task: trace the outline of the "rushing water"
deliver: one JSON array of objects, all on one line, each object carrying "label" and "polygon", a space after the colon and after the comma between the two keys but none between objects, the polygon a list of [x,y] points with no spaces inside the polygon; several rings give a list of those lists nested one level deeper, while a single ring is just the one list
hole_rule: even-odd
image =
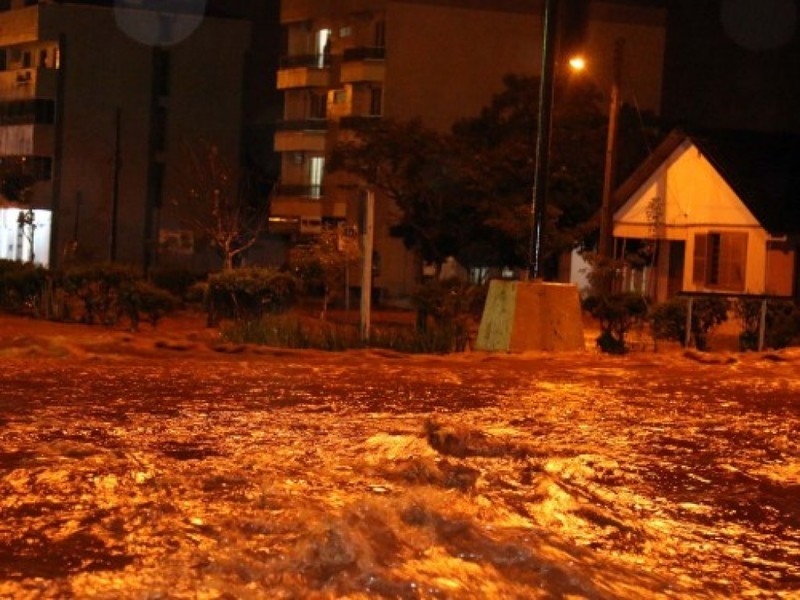
[{"label": "rushing water", "polygon": [[704,365],[679,356],[644,355],[614,359],[587,354],[520,358],[405,358],[358,353],[340,355],[291,353],[218,359],[183,357],[167,361],[115,356],[94,360],[6,360],[0,373],[0,597],[203,598],[389,597],[412,598],[678,598],[797,597],[800,592],[800,363],[744,359],[732,364]]}]

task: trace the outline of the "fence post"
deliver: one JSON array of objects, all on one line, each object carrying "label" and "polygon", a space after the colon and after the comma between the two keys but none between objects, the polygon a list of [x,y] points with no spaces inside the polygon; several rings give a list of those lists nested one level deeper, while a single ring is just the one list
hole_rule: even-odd
[{"label": "fence post", "polygon": [[684,348],[688,349],[690,344],[691,336],[692,313],[693,307],[693,297],[689,296],[688,300],[686,322],[685,329],[685,333]]},{"label": "fence post", "polygon": [[763,350],[765,343],[766,318],[767,310],[767,300],[765,297],[762,301],[759,323],[758,348],[759,353]]}]

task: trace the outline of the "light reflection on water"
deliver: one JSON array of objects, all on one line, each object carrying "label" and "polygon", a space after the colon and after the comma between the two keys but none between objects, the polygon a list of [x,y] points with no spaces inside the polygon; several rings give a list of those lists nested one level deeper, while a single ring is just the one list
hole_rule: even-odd
[{"label": "light reflection on water", "polygon": [[0,376],[4,391],[22,389],[0,398],[0,511],[0,597],[29,594],[173,597],[283,597],[310,596],[461,597],[726,598],[760,594],[789,596],[800,588],[800,454],[797,443],[798,397],[769,382],[800,378],[792,369],[731,370],[679,363],[671,369],[638,371],[623,361],[579,369],[556,359],[535,363],[395,363],[373,359],[366,377],[364,366],[329,357],[326,366],[253,361],[233,372],[229,362],[132,363],[122,370],[111,364],[42,364],[9,364]]}]

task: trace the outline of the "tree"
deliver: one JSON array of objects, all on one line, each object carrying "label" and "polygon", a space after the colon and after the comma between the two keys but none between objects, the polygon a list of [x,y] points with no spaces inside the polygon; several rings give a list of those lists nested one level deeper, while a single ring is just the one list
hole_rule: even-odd
[{"label": "tree", "polygon": [[[408,248],[418,250],[424,260],[438,264],[452,255],[464,266],[524,267],[528,266],[538,90],[538,78],[509,75],[504,79],[504,87],[476,117],[459,120],[449,135],[429,131],[418,120],[404,123],[385,120],[360,131],[357,141],[337,145],[329,169],[349,172],[372,184],[395,202],[398,212],[392,233],[401,237]],[[559,254],[577,247],[590,247],[594,242],[602,191],[607,122],[601,93],[587,80],[557,80],[553,115],[549,183],[543,251],[546,276],[553,276]],[[625,167],[634,163],[635,145],[625,145]],[[621,128],[631,127],[631,119],[622,119]],[[620,140],[628,139],[623,129]]]},{"label": "tree", "polygon": [[267,226],[269,213],[269,203],[259,202],[251,192],[252,188],[247,177],[225,160],[216,145],[202,141],[198,146],[189,150],[189,183],[184,198],[175,202],[181,220],[186,221],[189,226],[206,239],[223,260],[223,270],[231,270],[239,256],[253,246]]},{"label": "tree", "polygon": [[329,303],[345,289],[347,269],[358,263],[361,255],[358,245],[355,241],[344,238],[337,229],[329,228],[324,228],[320,234],[311,244],[295,248],[290,257],[290,266],[307,287],[320,287],[323,295],[323,304],[321,314],[321,319],[325,320]]},{"label": "tree", "polygon": [[24,157],[11,157],[7,156],[0,159],[0,202],[4,201],[16,206],[31,204],[33,187],[37,180],[30,171],[30,165]]},{"label": "tree", "polygon": [[[522,267],[529,263],[529,245],[534,149],[538,103],[538,78],[509,75],[504,80],[505,87],[477,117],[464,119],[455,124],[454,133],[459,145],[468,149],[472,158],[466,165],[463,185],[469,192],[473,204],[482,216],[484,231],[472,239],[492,241],[491,247],[501,251],[486,255],[498,265]],[[589,82],[557,80],[553,116],[548,197],[542,253],[551,272],[558,254],[581,244],[593,227],[591,220],[599,205],[602,187],[603,157],[606,120],[600,109],[600,95]],[[461,262],[468,261],[468,257],[460,257]]]},{"label": "tree", "polygon": [[420,121],[400,122],[386,119],[361,129],[357,140],[338,144],[331,158],[329,170],[348,172],[373,186],[394,203],[394,223],[390,230],[392,234],[403,239],[406,248],[418,251],[423,260],[439,265],[456,250],[460,242],[459,227],[463,207],[454,184],[453,170],[459,168],[454,156],[451,138],[424,127]]}]

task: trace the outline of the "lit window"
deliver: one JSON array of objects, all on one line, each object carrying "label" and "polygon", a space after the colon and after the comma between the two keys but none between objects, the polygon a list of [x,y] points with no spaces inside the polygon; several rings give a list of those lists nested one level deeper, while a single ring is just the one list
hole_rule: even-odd
[{"label": "lit window", "polygon": [[309,181],[311,190],[309,194],[313,197],[321,197],[322,182],[324,171],[324,165],[325,161],[324,157],[311,157],[309,161]]}]

